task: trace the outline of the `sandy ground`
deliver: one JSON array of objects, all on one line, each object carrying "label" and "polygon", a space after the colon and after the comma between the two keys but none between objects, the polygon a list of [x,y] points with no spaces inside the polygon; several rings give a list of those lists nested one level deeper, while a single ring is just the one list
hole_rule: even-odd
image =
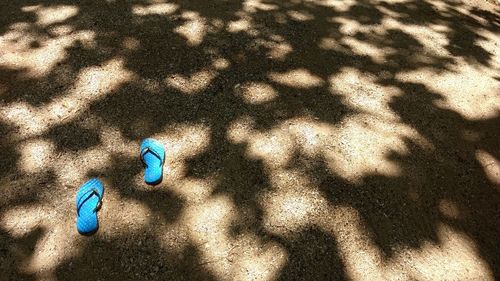
[{"label": "sandy ground", "polygon": [[[0,280],[500,280],[500,8],[492,1],[367,0],[353,1],[315,0],[178,1],[98,0],[20,0],[0,2]],[[76,232],[74,198],[79,186],[94,175],[105,183],[104,203],[99,213],[100,230],[89,238]],[[153,188],[144,184],[138,154],[140,140],[151,136],[163,142],[167,152],[163,183]]]}]

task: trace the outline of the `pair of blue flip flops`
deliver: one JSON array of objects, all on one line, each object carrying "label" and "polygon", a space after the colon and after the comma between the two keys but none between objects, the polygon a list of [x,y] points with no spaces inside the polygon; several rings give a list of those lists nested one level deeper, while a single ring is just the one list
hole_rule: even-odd
[{"label": "pair of blue flip flops", "polygon": [[[100,208],[102,201],[104,189],[103,184],[98,178],[92,178],[81,186],[76,196],[77,223],[77,228],[78,232],[85,235],[89,235],[95,233],[99,227],[97,213]],[[163,166],[165,159],[165,151],[163,146],[160,142],[149,138],[142,141],[141,146],[140,158],[145,168],[144,177],[145,182],[150,185],[154,185],[159,184],[162,180],[163,170]]]}]

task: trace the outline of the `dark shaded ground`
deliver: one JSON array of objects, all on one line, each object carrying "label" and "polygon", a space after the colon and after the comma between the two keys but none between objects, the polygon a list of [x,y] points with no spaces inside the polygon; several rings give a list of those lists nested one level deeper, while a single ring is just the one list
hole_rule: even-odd
[{"label": "dark shaded ground", "polygon": [[[405,140],[411,152],[404,156],[394,152],[388,160],[398,163],[403,172],[401,176],[364,175],[360,185],[354,185],[342,179],[342,175],[327,172],[324,158],[306,159],[315,165],[303,170],[319,184],[324,195],[334,205],[350,206],[358,210],[373,236],[375,244],[390,258],[397,245],[419,249],[426,240],[437,243],[436,224],[442,222],[467,235],[476,243],[480,257],[486,261],[495,278],[500,278],[500,197],[497,187],[488,180],[474,153],[478,148],[500,160],[500,116],[471,121],[456,112],[437,107],[434,102],[445,98],[422,84],[403,82],[394,77],[400,72],[427,68],[436,71],[451,71],[460,58],[474,65],[491,67],[493,55],[478,44],[483,38],[478,29],[498,33],[500,22],[498,11],[488,11],[452,1],[444,1],[446,9],[440,10],[426,0],[401,3],[359,1],[344,12],[307,2],[264,1],[277,9],[267,11],[259,8],[252,16],[258,35],[253,37],[244,32],[232,33],[222,30],[207,33],[200,46],[190,46],[173,30],[186,21],[179,15],[182,10],[195,11],[209,22],[216,19],[226,22],[239,19],[235,14],[244,5],[239,1],[175,1],[178,11],[169,16],[147,15],[140,20],[132,12],[132,6],[142,1],[3,1],[0,5],[0,37],[16,22],[27,22],[33,26],[33,36],[53,36],[46,27],[37,27],[35,13],[22,11],[22,7],[30,5],[77,5],[79,14],[53,26],[69,25],[75,30],[90,30],[96,33],[96,45],[91,49],[76,41],[68,50],[66,58],[44,77],[35,79],[23,77],[23,71],[0,66],[0,81],[8,91],[0,92],[1,106],[23,101],[40,108],[71,88],[80,69],[90,66],[97,66],[118,55],[124,57],[126,68],[141,78],[159,82],[174,74],[189,75],[206,67],[215,58],[221,56],[231,61],[231,66],[218,74],[200,94],[190,96],[172,88],[160,86],[160,93],[148,91],[141,81],[130,81],[86,109],[79,118],[52,128],[43,136],[55,142],[57,151],[77,152],[100,145],[98,133],[84,125],[86,118],[97,117],[105,124],[116,126],[126,138],[135,142],[156,133],[167,125],[177,124],[204,123],[212,129],[207,150],[188,161],[188,175],[194,178],[217,176],[220,180],[214,194],[228,195],[238,207],[252,209],[256,216],[243,222],[240,228],[256,229],[259,234],[282,245],[288,252],[288,261],[278,277],[282,280],[348,280],[334,237],[317,229],[306,230],[294,240],[268,235],[262,228],[262,211],[255,194],[272,188],[266,169],[260,161],[246,157],[246,145],[229,142],[226,132],[231,123],[243,116],[250,116],[262,132],[285,120],[307,116],[336,126],[358,112],[344,103],[340,95],[333,95],[327,84],[304,89],[284,86],[269,79],[269,73],[305,69],[325,81],[347,66],[376,77],[376,84],[399,88],[404,94],[392,99],[390,106],[403,122],[417,131],[436,148],[432,151],[424,150],[411,140]],[[59,265],[55,275],[61,280],[98,280],[211,280],[216,278],[201,265],[198,250],[191,244],[182,256],[162,251],[154,236],[144,233],[146,245],[138,246],[130,241],[133,237],[109,241],[93,237],[78,256]],[[117,155],[113,162],[118,164],[106,171],[95,171],[88,176],[99,175],[109,181],[120,195],[140,201],[160,215],[163,223],[176,221],[185,204],[167,189],[150,192],[137,191],[133,178],[142,171],[140,165],[125,156]],[[445,47],[450,55],[429,53],[412,35],[397,29],[389,29],[383,34],[358,33],[349,35],[340,32],[341,19],[352,19],[363,25],[380,24],[386,13],[389,9],[401,23],[425,26],[440,24],[449,28],[444,34],[450,43]],[[33,253],[35,245],[46,230],[39,228],[22,238],[16,238],[0,227],[1,280],[31,280],[36,278],[18,270]],[[32,176],[33,184],[1,201],[0,215],[17,206],[28,206],[58,192],[52,170]],[[0,184],[28,176],[16,168],[20,156],[17,151],[18,141],[8,136],[0,139]],[[256,105],[247,104],[233,92],[235,87],[250,81],[261,81],[271,84],[280,95],[272,102]],[[394,50],[382,65],[367,55],[358,55],[339,41],[348,36],[382,49]],[[292,46],[292,52],[283,60],[273,60],[267,54],[270,48],[256,43],[257,39],[274,40],[276,33]],[[444,199],[454,202],[460,210],[461,218],[443,217],[439,210],[439,202]],[[325,50],[317,46],[324,37],[334,38],[345,51]],[[137,50],[124,52],[122,44],[126,37],[134,37],[141,44]],[[0,135],[13,136],[19,131],[0,118]],[[287,15],[288,11],[299,11],[312,15],[309,21],[295,21]],[[474,142],[463,137],[466,129],[479,136]],[[138,131],[133,124],[138,119],[143,120],[145,129]],[[297,159],[308,158],[297,151]],[[462,13],[459,8],[467,8],[469,13]],[[34,49],[42,43],[33,41]],[[40,190],[39,185],[53,188]],[[423,53],[427,60],[418,60]]]}]

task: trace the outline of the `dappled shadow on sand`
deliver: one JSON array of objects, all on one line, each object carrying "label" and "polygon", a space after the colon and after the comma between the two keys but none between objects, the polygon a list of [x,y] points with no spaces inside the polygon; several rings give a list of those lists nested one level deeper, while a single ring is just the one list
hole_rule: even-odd
[{"label": "dappled shadow on sand", "polygon": [[[228,280],[237,279],[281,280],[406,279],[440,279],[440,266],[459,279],[499,277],[500,200],[498,187],[499,131],[498,97],[489,93],[499,89],[498,78],[494,76],[498,55],[492,48],[500,26],[498,13],[452,1],[405,1],[354,1],[350,3],[331,3],[327,1],[185,1],[160,2],[134,1],[20,1],[0,3],[0,134],[0,192],[6,196],[0,201],[0,261],[8,279],[39,278],[114,280]],[[81,181],[94,175],[104,179],[106,190],[100,230],[94,237],[78,237],[73,226],[73,197]],[[139,140],[153,136],[165,142],[167,150],[166,179],[159,187],[146,187],[140,180],[142,168],[136,155]],[[487,101],[482,115],[469,116],[452,105],[454,99],[467,104],[462,95],[473,95],[437,83],[435,77],[463,76],[480,73]],[[466,241],[464,260],[455,252],[434,255],[432,246],[446,248],[448,241]],[[450,264],[471,268],[469,273]],[[360,219],[356,222],[342,219],[350,216]],[[369,247],[355,239],[365,237]],[[475,88],[463,82],[466,91]],[[439,265],[425,263],[434,258]],[[444,237],[441,229],[451,229]]]},{"label": "dappled shadow on sand", "polygon": [[100,240],[96,239],[87,244],[81,256],[77,259],[68,261],[60,266],[57,271],[56,275],[59,280],[88,280],[88,276],[96,277],[99,280],[135,280],[139,279],[156,280],[216,280],[216,278],[203,270],[198,258],[197,249],[193,246],[187,246],[183,252],[179,253],[173,253],[158,251],[159,245],[156,244],[155,237],[148,237],[146,234],[146,240],[144,244],[138,245],[136,240],[125,237],[121,239],[113,239],[113,241]]}]

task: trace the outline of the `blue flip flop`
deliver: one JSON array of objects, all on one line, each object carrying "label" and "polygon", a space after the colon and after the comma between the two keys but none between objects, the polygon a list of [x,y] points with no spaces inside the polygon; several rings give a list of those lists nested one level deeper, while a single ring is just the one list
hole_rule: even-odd
[{"label": "blue flip flop", "polygon": [[97,211],[100,209],[104,190],[102,182],[96,178],[92,178],[81,186],[76,196],[77,222],[76,222],[78,233],[85,235],[89,235],[95,233],[99,227],[97,215]]},{"label": "blue flip flop", "polygon": [[150,185],[155,185],[159,184],[162,180],[163,172],[163,165],[165,161],[165,151],[163,145],[159,141],[149,138],[142,140],[141,147],[140,158],[145,167],[144,178],[145,182]]}]

